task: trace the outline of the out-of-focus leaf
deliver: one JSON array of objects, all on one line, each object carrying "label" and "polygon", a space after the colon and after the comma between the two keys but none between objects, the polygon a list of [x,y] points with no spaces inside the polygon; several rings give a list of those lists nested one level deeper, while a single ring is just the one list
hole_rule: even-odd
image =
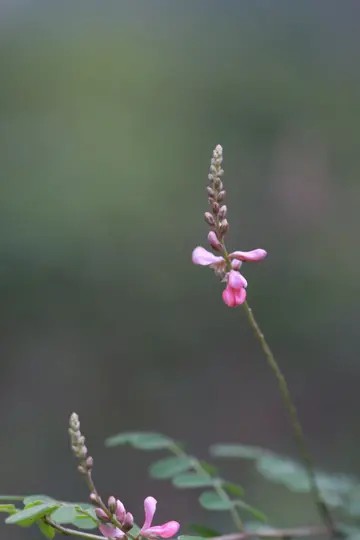
[{"label": "out-of-focus leaf", "polygon": [[189,456],[182,457],[170,457],[162,459],[152,464],[149,469],[150,476],[154,478],[161,479],[165,479],[170,478],[191,468],[193,463],[193,459]]},{"label": "out-of-focus leaf", "polygon": [[205,491],[200,495],[199,500],[200,504],[204,508],[208,510],[220,511],[231,510],[234,506],[236,501],[228,500],[230,499],[223,498],[217,493],[214,491]]},{"label": "out-of-focus leaf", "polygon": [[178,540],[203,540],[204,537],[198,536],[184,535],[180,535],[178,538]]},{"label": "out-of-focus leaf", "polygon": [[202,460],[200,463],[201,467],[209,474],[212,475],[212,476],[217,474],[218,473],[218,469],[213,465],[207,462]]},{"label": "out-of-focus leaf", "polygon": [[265,514],[256,508],[253,507],[244,502],[244,501],[237,499],[238,500],[234,501],[236,506],[246,511],[251,514],[256,519],[262,522],[266,522],[267,520]]},{"label": "out-of-focus leaf", "polygon": [[259,447],[254,446],[250,446],[238,444],[227,444],[215,444],[210,447],[210,453],[216,457],[233,458],[252,459],[256,460],[264,454],[264,452],[267,453],[267,451]]},{"label": "out-of-focus leaf", "polygon": [[221,536],[220,532],[214,529],[205,526],[200,524],[190,524],[189,527],[190,530],[198,534],[203,538],[209,538],[214,537]]},{"label": "out-of-focus leaf", "polygon": [[240,497],[242,497],[244,494],[244,489],[240,486],[236,484],[229,482],[224,482],[222,485],[223,489],[229,494],[233,496]]},{"label": "out-of-focus leaf", "polygon": [[208,475],[194,472],[195,473],[185,473],[175,476],[172,481],[173,485],[176,487],[184,489],[187,488],[197,488],[202,487],[213,486],[215,481],[217,480]]},{"label": "out-of-focus leaf", "polygon": [[0,513],[6,513],[11,514],[16,513],[17,509],[16,508],[13,504],[0,504]]},{"label": "out-of-focus leaf", "polygon": [[105,442],[106,446],[112,447],[125,444],[129,444],[138,449],[147,450],[152,450],[163,449],[171,447],[174,443],[170,438],[158,433],[150,432],[129,432],[125,433],[121,433],[117,435],[108,438]]}]

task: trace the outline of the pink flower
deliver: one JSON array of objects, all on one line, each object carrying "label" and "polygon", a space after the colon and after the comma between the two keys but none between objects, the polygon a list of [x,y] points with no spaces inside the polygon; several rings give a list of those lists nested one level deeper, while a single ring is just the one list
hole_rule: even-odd
[{"label": "pink flower", "polygon": [[[243,275],[238,271],[243,262],[252,262],[259,261],[265,258],[268,253],[262,249],[256,249],[248,252],[240,251],[235,251],[229,254],[232,270],[228,271],[226,260],[221,256],[217,256],[198,245],[193,251],[192,256],[192,262],[199,265],[208,266],[214,270],[227,284],[222,294],[223,302],[230,307],[235,307],[245,302],[247,282]],[[209,242],[215,248],[215,237],[210,237]]]},{"label": "pink flower", "polygon": [[157,502],[155,498],[149,496],[144,500],[145,520],[143,526],[139,534],[148,538],[158,537],[165,538],[169,538],[175,535],[178,531],[180,527],[179,523],[175,521],[170,521],[163,524],[162,525],[152,526],[152,522],[156,509]]},{"label": "pink flower", "polygon": [[[119,528],[109,522],[109,517],[103,509],[97,507],[95,511],[98,518],[106,522],[99,525],[99,529],[103,536],[107,538],[114,539],[120,539],[124,537],[125,533]],[[116,518],[121,524],[125,524],[128,515],[122,502],[111,497],[109,500],[109,506],[115,506],[115,510],[114,514]],[[132,517],[130,513],[131,519]]]},{"label": "pink flower", "polygon": [[107,524],[102,524],[98,527],[101,533],[105,538],[114,539],[120,539],[124,537],[126,535],[119,528],[114,526],[115,525]]}]

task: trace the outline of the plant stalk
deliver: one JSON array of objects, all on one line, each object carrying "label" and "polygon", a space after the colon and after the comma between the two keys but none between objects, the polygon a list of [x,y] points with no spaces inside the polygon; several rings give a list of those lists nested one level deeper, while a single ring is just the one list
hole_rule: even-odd
[{"label": "plant stalk", "polygon": [[278,385],[283,402],[289,416],[293,430],[295,439],[307,473],[311,490],[313,494],[318,511],[327,528],[328,532],[333,534],[335,529],[332,517],[328,508],[322,497],[317,481],[311,456],[307,448],[303,431],[299,419],[297,411],[291,396],[287,382],[261,329],[255,318],[252,310],[246,301],[243,305],[250,325],[264,353],[268,365],[277,379]]}]

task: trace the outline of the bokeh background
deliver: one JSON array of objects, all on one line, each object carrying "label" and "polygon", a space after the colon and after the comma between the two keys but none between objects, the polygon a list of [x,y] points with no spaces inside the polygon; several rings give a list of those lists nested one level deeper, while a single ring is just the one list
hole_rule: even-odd
[{"label": "bokeh background", "polygon": [[[63,499],[85,500],[87,495],[68,447],[67,420],[73,409],[79,413],[96,465],[95,473],[101,492],[119,495],[138,517],[142,513],[142,498],[151,493],[161,501],[158,518],[205,522],[230,530],[226,515],[209,515],[197,506],[195,493],[174,492],[168,484],[147,480],[146,465],[163,454],[147,455],[126,448],[107,450],[102,443],[107,435],[130,429],[158,430],[188,443],[190,451],[206,459],[209,443],[230,441],[261,445],[291,456],[297,456],[275,384],[241,310],[230,310],[221,303],[221,287],[210,271],[191,265],[191,249],[206,240],[205,222],[207,170],[213,146],[223,144],[230,224],[229,247],[236,249],[266,248],[270,255],[264,263],[245,267],[249,299],[287,375],[317,464],[326,470],[360,474],[358,447],[360,432],[358,419],[360,371],[358,349],[359,298],[360,97],[359,32],[360,3],[356,1],[172,1],[166,0],[61,2],[2,0],[0,7],[0,113],[1,161],[0,234],[1,266],[0,493],[47,493]],[[246,487],[248,501],[262,508],[276,524],[296,524],[317,519],[308,497],[290,495],[284,488],[267,485],[246,463],[218,462],[224,474]],[[9,540],[38,539],[39,532],[0,526],[0,534]]]}]

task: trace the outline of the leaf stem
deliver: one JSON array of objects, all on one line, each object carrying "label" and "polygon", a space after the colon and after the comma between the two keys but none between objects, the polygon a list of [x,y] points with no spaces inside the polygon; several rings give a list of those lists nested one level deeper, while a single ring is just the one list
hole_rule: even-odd
[{"label": "leaf stem", "polygon": [[80,530],[76,530],[64,527],[45,516],[44,520],[45,522],[56,530],[64,535],[70,536],[74,536],[80,538],[84,538],[90,540],[104,540],[104,536],[97,535],[85,532]]},{"label": "leaf stem", "polygon": [[[283,373],[271,350],[261,329],[255,318],[252,310],[246,301],[243,305],[249,322],[260,345],[264,353],[268,365],[277,379],[278,385],[283,402],[289,416],[293,430],[295,439],[307,473],[311,490],[313,494],[318,511],[326,526],[328,532],[334,533],[335,528],[331,514],[325,502],[322,497],[317,481],[314,469],[312,458],[307,448],[303,431],[299,419],[297,411],[291,396],[287,382]],[[293,536],[292,534],[285,536]]]},{"label": "leaf stem", "polygon": [[[235,525],[240,532],[244,530],[243,523],[239,514],[235,506],[234,506],[228,511],[230,511],[233,521]],[[209,473],[202,465],[200,461],[196,458],[192,457],[192,465],[194,470],[198,473],[206,476],[211,479],[213,478]],[[214,489],[221,499],[227,502],[231,501],[231,500],[227,493],[223,488],[218,482],[214,480],[213,485]],[[183,451],[181,447],[174,443],[169,449],[178,457],[188,457],[188,455]]]}]

